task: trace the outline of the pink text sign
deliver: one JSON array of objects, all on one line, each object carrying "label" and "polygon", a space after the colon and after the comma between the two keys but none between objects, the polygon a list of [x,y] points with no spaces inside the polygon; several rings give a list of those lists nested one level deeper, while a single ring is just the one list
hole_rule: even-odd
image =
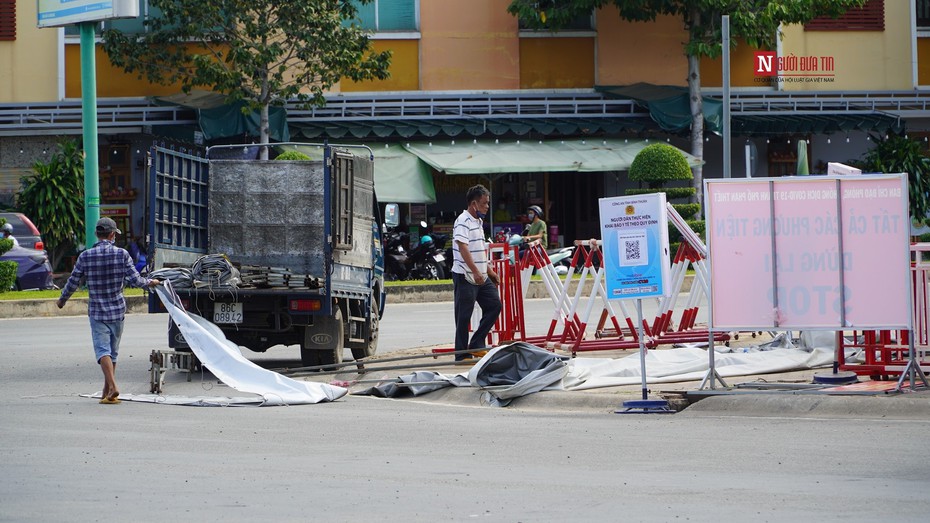
[{"label": "pink text sign", "polygon": [[910,324],[909,289],[909,224],[905,175],[883,175],[879,176],[778,178],[731,181],[709,180],[705,182],[706,225],[711,271],[712,304],[711,327],[716,330],[773,329],[908,328]]}]

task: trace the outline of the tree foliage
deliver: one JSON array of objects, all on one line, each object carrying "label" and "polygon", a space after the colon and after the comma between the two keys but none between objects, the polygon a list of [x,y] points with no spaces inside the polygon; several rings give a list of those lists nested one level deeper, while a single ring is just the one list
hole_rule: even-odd
[{"label": "tree foliage", "polygon": [[[692,120],[691,134],[692,154],[703,160],[703,109],[700,76],[700,57],[718,58],[722,52],[722,15],[730,15],[730,43],[733,47],[740,38],[751,46],[762,49],[774,49],[780,25],[801,24],[820,16],[838,17],[850,8],[863,6],[866,0],[513,0],[507,10],[533,28],[556,30],[565,26],[577,17],[611,4],[617,8],[622,19],[635,22],[652,22],[661,14],[681,18],[689,38],[683,43],[683,51],[688,60],[688,81]],[[702,171],[700,166],[694,168],[695,201],[701,202]]]},{"label": "tree foliage", "polygon": [[[139,36],[110,29],[103,34],[104,48],[113,64],[150,82],[165,85],[180,84],[184,93],[201,86],[227,95],[228,101],[246,101],[248,109],[261,111],[261,143],[268,143],[268,108],[296,98],[305,107],[325,105],[324,93],[344,77],[357,81],[387,78],[391,52],[373,52],[367,35],[357,22],[357,10],[353,1],[341,0],[150,0],[150,5],[159,9],[163,15],[145,21],[146,31]],[[371,0],[357,0],[365,4]]]},{"label": "tree foliage", "polygon": [[923,150],[919,141],[910,139],[906,136],[892,135],[887,137],[873,136],[875,147],[868,151],[856,165],[865,172],[888,173],[908,173],[909,201],[909,214],[916,225],[920,226],[930,222],[930,158]]},{"label": "tree foliage", "polygon": [[22,187],[16,197],[17,208],[31,219],[41,231],[53,268],[59,268],[62,260],[75,249],[76,234],[82,234],[84,230],[84,152],[74,140],[65,140],[59,143],[59,150],[55,152],[47,162],[37,161],[33,167],[33,174],[21,178]]}]

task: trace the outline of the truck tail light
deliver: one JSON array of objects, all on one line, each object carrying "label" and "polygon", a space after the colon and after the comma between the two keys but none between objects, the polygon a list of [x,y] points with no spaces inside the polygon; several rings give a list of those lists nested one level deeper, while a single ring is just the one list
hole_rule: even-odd
[{"label": "truck tail light", "polygon": [[301,312],[318,311],[322,309],[322,301],[315,299],[301,299],[297,300],[291,300],[289,303],[289,311]]}]

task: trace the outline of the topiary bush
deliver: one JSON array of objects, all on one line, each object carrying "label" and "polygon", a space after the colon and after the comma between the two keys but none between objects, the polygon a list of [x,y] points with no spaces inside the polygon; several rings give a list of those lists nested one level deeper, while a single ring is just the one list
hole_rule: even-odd
[{"label": "topiary bush", "polygon": [[[625,191],[627,195],[645,194],[661,192],[665,193],[668,201],[676,199],[688,199],[695,194],[695,187],[663,187],[668,181],[693,180],[693,175],[686,157],[679,149],[664,143],[656,143],[644,147],[634,159],[629,170],[629,180],[646,184],[647,188],[632,188]],[[700,205],[695,203],[672,203],[674,208],[697,234],[703,237],[704,225],[702,220],[693,220],[701,211]],[[673,225],[669,224],[669,234],[671,252],[675,253],[682,236]]]},{"label": "topiary bush", "polygon": [[686,158],[679,149],[665,143],[654,143],[643,148],[634,159],[629,170],[629,180],[647,183],[649,188],[661,188],[667,181],[678,180],[690,180],[694,178]]},{"label": "topiary bush", "polygon": [[275,157],[275,160],[307,161],[311,160],[311,157],[301,152],[292,150],[289,150],[282,153]]}]

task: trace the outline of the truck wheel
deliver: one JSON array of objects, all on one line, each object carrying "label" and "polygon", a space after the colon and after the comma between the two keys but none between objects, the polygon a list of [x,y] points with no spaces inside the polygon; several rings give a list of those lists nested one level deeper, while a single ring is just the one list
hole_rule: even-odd
[{"label": "truck wheel", "polygon": [[334,311],[332,316],[321,316],[317,318],[313,326],[305,327],[304,338],[301,348],[301,358],[303,366],[311,366],[337,364],[343,362],[344,338],[344,327],[341,309],[334,305]]},{"label": "truck wheel", "polygon": [[370,313],[370,334],[369,339],[365,345],[361,347],[356,347],[351,349],[353,357],[357,360],[372,356],[376,353],[378,344],[379,328],[380,319],[378,302],[373,295],[371,300]]}]

